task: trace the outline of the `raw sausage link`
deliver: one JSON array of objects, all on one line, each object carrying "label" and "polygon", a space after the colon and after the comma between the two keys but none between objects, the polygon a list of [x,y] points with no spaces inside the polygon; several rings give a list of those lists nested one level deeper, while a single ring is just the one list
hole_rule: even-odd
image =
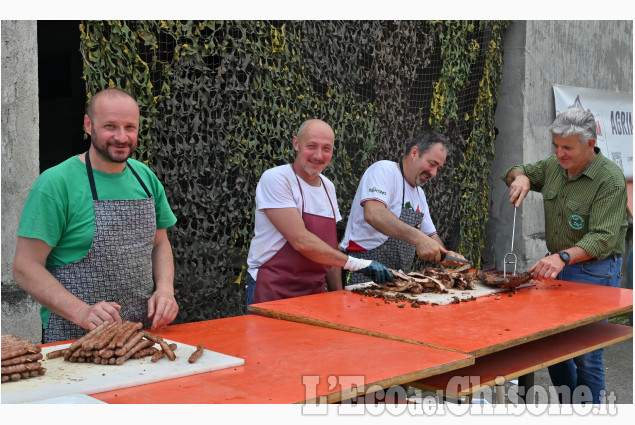
[{"label": "raw sausage link", "polygon": [[157,343],[159,343],[166,356],[170,359],[168,360],[174,361],[176,357],[173,351],[165,341],[160,337],[147,331],[143,331],[143,334],[144,332],[146,338]]},{"label": "raw sausage link", "polygon": [[157,351],[159,351],[157,348],[153,347],[147,347],[137,352],[133,355],[133,358],[138,359],[145,357],[154,355]]},{"label": "raw sausage link", "polygon": [[[154,362],[155,362],[162,358],[165,353],[163,350],[159,350],[153,355],[151,361]],[[174,352],[177,348],[177,344],[173,343],[169,344],[169,346]]]},{"label": "raw sausage link", "polygon": [[93,350],[99,350],[103,348],[111,342],[115,335],[121,327],[121,323],[113,323],[111,327],[103,332],[102,334],[94,344]]},{"label": "raw sausage link", "polygon": [[67,350],[67,348],[63,349],[59,349],[48,353],[46,356],[47,359],[54,359],[63,356]]},{"label": "raw sausage link", "polygon": [[22,364],[3,367],[0,368],[2,374],[13,374],[22,372],[27,371],[40,369],[42,365],[38,362],[35,363],[24,363]]},{"label": "raw sausage link", "polygon": [[40,360],[44,357],[41,353],[35,353],[33,354],[24,354],[24,355],[8,359],[2,361],[1,366],[8,366],[28,362],[32,362]]},{"label": "raw sausage link", "polygon": [[82,348],[87,351],[92,351],[97,343],[101,341],[101,339],[109,333],[113,326],[116,326],[116,323],[113,322],[104,327],[100,332],[96,333],[93,337],[86,340],[82,343]]},{"label": "raw sausage link", "polygon": [[116,365],[121,365],[131,356],[137,352],[149,346],[154,344],[154,342],[152,341],[146,340],[142,340],[137,343],[134,347],[123,355],[118,357],[115,362]]},{"label": "raw sausage link", "polygon": [[97,334],[106,326],[111,322],[108,321],[104,321],[98,326],[94,329],[71,344],[68,348],[68,352],[71,353],[81,346],[83,342]]},{"label": "raw sausage link", "polygon": [[202,355],[205,350],[205,346],[203,345],[198,345],[196,349],[191,355],[188,360],[189,363],[193,363],[197,361]]},{"label": "raw sausage link", "polygon": [[115,350],[107,348],[104,348],[98,352],[98,355],[102,358],[109,359],[115,355]]},{"label": "raw sausage link", "polygon": [[23,345],[16,346],[3,348],[1,352],[1,360],[4,360],[20,356],[26,354],[32,354],[41,352],[41,347],[38,346],[29,341],[29,342]]},{"label": "raw sausage link", "polygon": [[124,332],[116,343],[116,347],[119,348],[123,348],[126,343],[131,336],[137,331],[141,329],[142,325],[142,323],[135,323],[129,322],[131,323],[125,332]]},{"label": "raw sausage link", "polygon": [[128,340],[124,346],[115,350],[115,355],[118,356],[122,356],[138,343],[143,337],[144,336],[143,332],[138,332]]},{"label": "raw sausage link", "polygon": [[108,349],[117,349],[116,344],[122,336],[132,324],[132,322],[127,321],[123,321],[119,329],[115,335],[107,346]]}]

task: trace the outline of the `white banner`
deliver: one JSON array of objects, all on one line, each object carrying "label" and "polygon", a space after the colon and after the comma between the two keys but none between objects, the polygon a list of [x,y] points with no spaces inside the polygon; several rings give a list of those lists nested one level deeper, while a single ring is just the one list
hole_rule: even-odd
[{"label": "white banner", "polygon": [[597,128],[597,145],[601,150],[603,155],[615,162],[622,170],[627,180],[633,181],[633,100],[632,93],[615,92],[593,89],[553,85],[555,100],[556,114],[571,106],[577,106],[586,110],[591,110],[595,117]]}]

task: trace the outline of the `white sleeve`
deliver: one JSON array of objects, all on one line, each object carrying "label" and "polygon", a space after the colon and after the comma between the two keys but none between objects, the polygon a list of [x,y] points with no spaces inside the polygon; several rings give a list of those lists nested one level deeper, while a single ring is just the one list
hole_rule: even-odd
[{"label": "white sleeve", "polygon": [[421,229],[427,236],[431,236],[437,233],[436,229],[431,217],[425,194],[423,190],[419,188],[419,190],[422,202],[422,211],[424,215],[422,221],[421,225]]},{"label": "white sleeve", "polygon": [[271,169],[263,173],[256,189],[256,203],[258,210],[273,208],[281,208],[298,207],[294,198],[292,189],[288,178],[283,173],[277,172],[270,172],[275,169]]},{"label": "white sleeve", "polygon": [[[382,202],[388,207],[394,195],[394,174],[384,163],[378,162],[370,166],[366,171],[362,177],[359,184],[361,191],[360,204],[368,200],[376,200]],[[390,165],[395,166],[391,163],[387,163]]]}]

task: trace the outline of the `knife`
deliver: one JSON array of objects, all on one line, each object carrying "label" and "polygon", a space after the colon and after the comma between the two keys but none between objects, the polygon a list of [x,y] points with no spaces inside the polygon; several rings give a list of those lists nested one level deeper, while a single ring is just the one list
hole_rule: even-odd
[{"label": "knife", "polygon": [[470,264],[470,261],[461,258],[455,257],[451,255],[445,253],[441,253],[441,262],[446,261],[453,261],[468,264]]}]

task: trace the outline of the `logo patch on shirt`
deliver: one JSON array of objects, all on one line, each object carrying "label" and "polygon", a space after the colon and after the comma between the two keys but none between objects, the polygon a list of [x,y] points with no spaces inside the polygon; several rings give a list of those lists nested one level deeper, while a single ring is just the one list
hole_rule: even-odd
[{"label": "logo patch on shirt", "polygon": [[581,216],[576,214],[572,214],[568,219],[568,223],[571,228],[575,230],[579,230],[583,228],[585,224],[584,220]]},{"label": "logo patch on shirt", "polygon": [[369,189],[369,193],[373,193],[376,192],[382,194],[382,195],[386,195],[386,192],[375,187]]}]

